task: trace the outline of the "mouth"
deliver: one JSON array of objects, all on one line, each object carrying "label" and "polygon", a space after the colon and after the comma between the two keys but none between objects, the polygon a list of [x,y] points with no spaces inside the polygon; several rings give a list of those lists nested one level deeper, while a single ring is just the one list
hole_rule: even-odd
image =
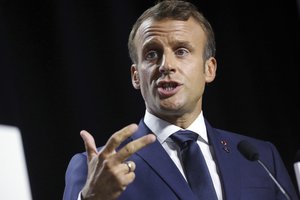
[{"label": "mouth", "polygon": [[175,95],[179,90],[180,89],[182,84],[179,83],[175,81],[159,81],[157,84],[158,94],[159,92],[160,97],[165,98]]}]

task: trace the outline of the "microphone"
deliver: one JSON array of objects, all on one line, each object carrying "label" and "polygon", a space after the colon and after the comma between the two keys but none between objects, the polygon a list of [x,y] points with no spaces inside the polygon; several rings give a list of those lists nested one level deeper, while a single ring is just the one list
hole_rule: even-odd
[{"label": "microphone", "polygon": [[295,157],[294,170],[298,186],[298,189],[300,193],[300,150],[298,150]]},{"label": "microphone", "polygon": [[[270,171],[266,166],[259,158],[259,154],[254,146],[251,145],[248,141],[244,140],[242,140],[242,141],[238,143],[237,147],[240,153],[247,159],[251,161],[257,161],[264,169],[268,174],[279,189],[285,197],[287,200],[291,200],[291,198],[279,183],[275,178]],[[299,165],[300,167],[300,162]]]}]

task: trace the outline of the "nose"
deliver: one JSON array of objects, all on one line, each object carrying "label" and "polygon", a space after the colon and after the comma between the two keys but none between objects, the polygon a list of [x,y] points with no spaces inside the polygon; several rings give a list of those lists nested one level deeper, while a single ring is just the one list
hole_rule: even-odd
[{"label": "nose", "polygon": [[171,55],[163,54],[159,68],[159,72],[165,75],[172,73],[174,73],[176,70],[175,65],[175,61],[173,57]]}]

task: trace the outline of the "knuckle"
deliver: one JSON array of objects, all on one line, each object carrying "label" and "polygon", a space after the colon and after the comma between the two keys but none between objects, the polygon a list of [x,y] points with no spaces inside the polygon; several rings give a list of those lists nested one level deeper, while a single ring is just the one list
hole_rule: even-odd
[{"label": "knuckle", "polygon": [[118,144],[120,140],[120,137],[118,135],[114,135],[110,138],[110,142],[113,144]]},{"label": "knuckle", "polygon": [[131,144],[132,145],[126,145],[125,148],[126,153],[131,154],[135,152],[135,146]]},{"label": "knuckle", "polygon": [[114,167],[114,165],[112,164],[113,163],[107,160],[104,160],[102,164],[103,171],[104,169],[107,173],[111,174],[115,174]]},{"label": "knuckle", "polygon": [[134,172],[132,172],[132,181],[134,181],[136,176]]}]

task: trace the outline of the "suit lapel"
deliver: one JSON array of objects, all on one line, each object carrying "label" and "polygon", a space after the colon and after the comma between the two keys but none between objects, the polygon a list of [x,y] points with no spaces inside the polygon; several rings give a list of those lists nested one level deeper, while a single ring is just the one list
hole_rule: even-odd
[{"label": "suit lapel", "polygon": [[216,164],[218,167],[220,177],[223,190],[223,200],[229,199],[227,200],[234,199],[240,199],[240,193],[241,189],[240,188],[241,185],[240,180],[240,168],[237,162],[237,154],[235,142],[232,141],[231,137],[227,137],[229,136],[218,132],[206,121],[206,126],[209,139],[210,142],[213,147],[214,151],[215,158]]},{"label": "suit lapel", "polygon": [[[141,157],[164,181],[177,195],[179,199],[186,200],[193,200],[196,198],[192,192],[187,183],[180,172],[177,167],[163,148],[161,144],[156,140],[154,143],[145,148],[144,148],[137,152],[137,155]],[[132,138],[135,139],[147,134],[151,132],[147,126],[146,126],[142,120],[141,120],[138,131],[134,135]]]}]

